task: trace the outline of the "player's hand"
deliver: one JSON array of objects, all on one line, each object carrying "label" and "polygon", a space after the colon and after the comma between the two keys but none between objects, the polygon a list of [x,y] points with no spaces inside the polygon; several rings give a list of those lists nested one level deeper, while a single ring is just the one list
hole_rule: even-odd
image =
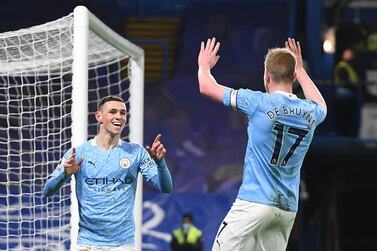
[{"label": "player's hand", "polygon": [[203,43],[205,42],[201,42],[201,46],[198,58],[198,63],[199,67],[206,70],[210,70],[213,66],[215,66],[217,62],[220,57],[217,53],[220,47],[220,43],[215,41],[217,40],[213,37],[212,39],[208,39],[206,44]]},{"label": "player's hand", "polygon": [[70,157],[65,161],[64,166],[65,174],[67,175],[71,175],[75,173],[79,170],[81,165],[83,161],[82,157],[79,161],[80,162],[76,162],[76,150],[77,149],[73,148],[71,157]]},{"label": "player's hand", "polygon": [[294,39],[292,38],[288,38],[288,39],[285,43],[285,47],[294,53],[297,62],[296,67],[296,71],[302,69],[303,67],[303,63],[301,51],[300,43]]},{"label": "player's hand", "polygon": [[163,159],[166,153],[166,150],[164,146],[161,142],[160,140],[161,138],[161,134],[158,134],[154,140],[151,146],[146,146],[146,149],[150,155],[152,157],[156,160],[160,160]]}]

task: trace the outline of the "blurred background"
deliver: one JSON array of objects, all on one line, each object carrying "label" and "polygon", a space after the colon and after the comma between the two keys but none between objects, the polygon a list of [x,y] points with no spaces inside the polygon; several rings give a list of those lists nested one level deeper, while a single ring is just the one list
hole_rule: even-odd
[{"label": "blurred background", "polygon": [[[170,250],[169,245],[171,231],[180,225],[182,214],[189,211],[193,214],[195,225],[203,231],[205,251],[210,250],[218,227],[236,197],[242,177],[244,152],[247,139],[246,129],[247,123],[246,118],[240,114],[229,111],[222,106],[200,96],[197,81],[197,58],[200,42],[214,36],[221,42],[220,61],[212,72],[220,83],[235,88],[247,88],[263,91],[264,56],[269,48],[283,46],[288,36],[300,40],[306,69],[327,101],[328,113],[326,120],[319,126],[302,168],[300,206],[295,225],[290,238],[288,251],[319,251],[376,250],[377,218],[377,184],[376,180],[377,132],[377,0],[139,0],[92,0],[84,1],[62,0],[2,0],[0,10],[0,32],[14,30],[48,22],[69,14],[76,5],[84,5],[108,26],[145,50],[145,83],[144,144],[150,143],[157,133],[162,133],[162,140],[168,151],[167,162],[173,177],[174,191],[171,195],[158,194],[152,187],[144,186],[143,231],[143,250]],[[295,83],[295,92],[299,97],[303,97],[300,87]],[[345,62],[350,66],[344,67],[338,62]],[[348,58],[345,51],[352,52]]]}]

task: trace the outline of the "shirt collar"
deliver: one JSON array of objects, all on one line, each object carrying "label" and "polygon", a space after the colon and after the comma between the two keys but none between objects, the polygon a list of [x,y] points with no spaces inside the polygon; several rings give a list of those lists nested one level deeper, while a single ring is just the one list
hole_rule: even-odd
[{"label": "shirt collar", "polygon": [[275,91],[274,93],[278,93],[286,96],[290,98],[296,98],[297,100],[297,96],[294,94],[278,90],[279,91]]}]

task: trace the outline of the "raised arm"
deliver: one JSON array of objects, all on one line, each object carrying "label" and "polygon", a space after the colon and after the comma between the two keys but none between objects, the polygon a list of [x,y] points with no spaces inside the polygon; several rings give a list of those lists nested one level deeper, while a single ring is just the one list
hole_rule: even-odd
[{"label": "raised arm", "polygon": [[64,183],[66,181],[70,180],[70,176],[79,170],[80,167],[84,159],[80,159],[79,162],[76,162],[76,150],[74,147],[72,150],[72,155],[66,160],[62,163],[58,167],[52,174],[45,184],[43,191],[43,195],[46,196],[50,196],[56,193]]},{"label": "raised arm", "polygon": [[217,83],[216,79],[212,76],[211,72],[211,68],[215,66],[220,56],[217,53],[220,47],[220,43],[216,41],[215,37],[207,40],[207,43],[201,42],[200,52],[198,58],[198,73],[199,89],[201,94],[206,97],[210,98],[214,100],[222,103],[224,94],[225,86]]},{"label": "raised arm", "polygon": [[288,41],[285,42],[285,47],[291,50],[295,55],[297,63],[296,68],[296,77],[302,88],[306,99],[311,100],[317,103],[323,108],[326,113],[327,111],[327,106],[325,101],[320,92],[306,72],[303,66],[303,62],[302,57],[300,43],[295,41],[295,39],[289,38],[288,37]]},{"label": "raised arm", "polygon": [[171,175],[164,159],[165,153],[166,155],[166,150],[164,146],[161,142],[161,134],[158,134],[153,142],[151,146],[146,146],[146,149],[151,157],[155,160],[156,164],[157,164],[158,176],[153,177],[151,180],[159,190],[165,193],[169,193],[171,192],[173,187]]}]

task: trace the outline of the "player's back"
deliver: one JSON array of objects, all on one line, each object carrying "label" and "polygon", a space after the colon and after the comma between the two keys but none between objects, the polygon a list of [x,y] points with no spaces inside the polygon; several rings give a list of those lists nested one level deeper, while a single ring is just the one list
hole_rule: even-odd
[{"label": "player's back", "polygon": [[299,182],[300,182],[300,170],[306,153],[310,145],[316,126],[323,121],[325,114],[323,109],[317,104],[311,101],[298,99],[295,95],[282,92],[276,92],[272,94],[251,91],[241,89],[237,95],[237,109],[246,114],[249,118],[248,129],[248,143],[245,156],[244,175],[238,198],[268,205],[275,206],[288,211],[297,211]]}]

